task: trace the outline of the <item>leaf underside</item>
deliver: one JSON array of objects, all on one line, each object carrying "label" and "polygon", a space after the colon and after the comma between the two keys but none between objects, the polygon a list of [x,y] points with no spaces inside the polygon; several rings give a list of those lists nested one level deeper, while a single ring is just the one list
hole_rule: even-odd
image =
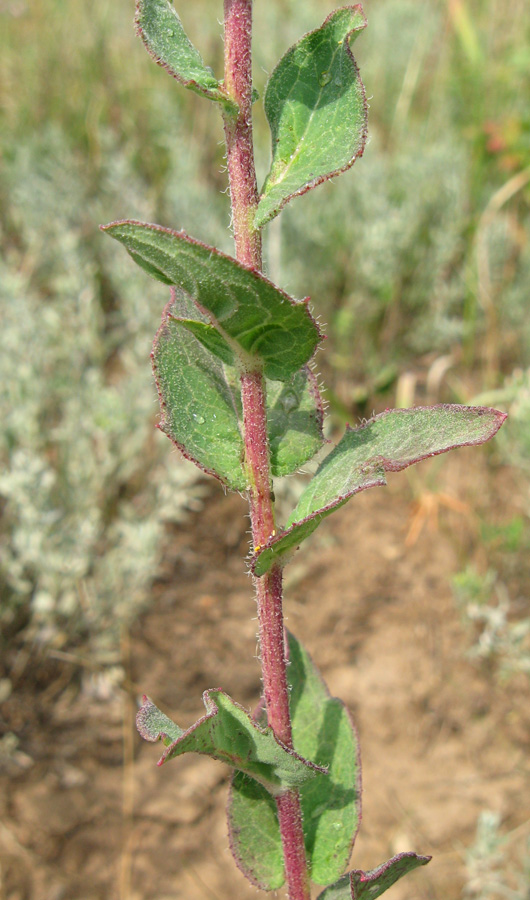
[{"label": "leaf underside", "polygon": [[[307,759],[327,767],[329,775],[315,778],[300,789],[306,849],[312,880],[318,884],[327,884],[341,875],[348,862],[360,819],[360,762],[357,738],[348,711],[340,700],[330,697],[326,687],[311,659],[293,635],[288,634],[289,658],[288,677],[291,691],[290,700],[294,747]],[[250,881],[265,891],[280,888],[284,880],[282,845],[275,805],[262,787],[238,771],[233,775],[228,811],[231,849],[238,865]],[[261,717],[267,718],[262,707]]]},{"label": "leaf underside", "polygon": [[370,487],[386,484],[385,472],[401,470],[422,460],[462,446],[481,444],[493,437],[507,417],[504,413],[490,408],[453,405],[439,405],[386,411],[354,429],[348,428],[344,436],[320,466],[302,495],[283,532],[271,540],[253,559],[252,568],[255,575],[262,576],[276,562],[286,562],[291,553],[315,530],[323,519],[339,508],[353,495]]},{"label": "leaf underside", "polygon": [[375,900],[380,896],[402,877],[417,868],[426,865],[430,860],[431,856],[420,856],[414,853],[401,853],[377,868],[368,872],[356,870],[344,875],[339,881],[325,889],[319,896],[317,900]]},{"label": "leaf underside", "polygon": [[185,32],[179,17],[170,0],[137,0],[135,22],[138,33],[151,56],[177,80],[184,86],[207,98],[230,106],[234,106],[223,90],[210,68],[206,67],[199,52],[190,41]]},{"label": "leaf underside", "polygon": [[146,697],[137,715],[137,728],[143,739],[154,742],[162,739],[166,749],[158,764],[163,764],[168,760],[187,752],[195,752],[212,757],[246,773],[274,795],[302,784],[316,775],[324,776],[323,770],[282,745],[275,737],[271,728],[258,726],[246,711],[220,689],[204,691],[203,698],[207,713],[186,731],[178,727]]},{"label": "leaf underside", "polygon": [[361,5],[337,9],[329,15],[320,28],[304,36],[284,55],[271,75],[266,90],[264,105],[272,136],[272,161],[270,171],[265,181],[255,219],[255,227],[261,227],[273,218],[294,196],[302,194],[328,179],[348,169],[362,153],[366,142],[367,108],[364,88],[349,46],[367,24]]},{"label": "leaf underside", "polygon": [[243,266],[231,257],[184,234],[154,225],[131,221],[119,221],[101,228],[123,244],[133,259],[148,273],[164,284],[175,286],[178,297],[192,301],[217,333],[215,341],[208,337],[208,329],[201,329],[200,333],[209,350],[225,361],[231,353],[246,370],[261,368],[268,379],[285,382],[311,359],[321,336],[305,302],[296,302],[255,270]]},{"label": "leaf underside", "polygon": [[[201,328],[209,329],[207,322],[190,318],[190,305],[173,297],[164,312],[162,323],[153,345],[152,360],[162,413],[160,427],[188,459],[232,489],[244,491],[248,480],[244,469],[243,418],[237,372],[233,365],[223,364],[222,355],[210,352],[212,334],[204,341],[196,337]],[[290,474],[298,469],[319,450],[324,441],[322,430],[322,404],[315,377],[305,365],[286,382],[266,380],[267,398],[267,420],[272,474],[276,477]]]}]

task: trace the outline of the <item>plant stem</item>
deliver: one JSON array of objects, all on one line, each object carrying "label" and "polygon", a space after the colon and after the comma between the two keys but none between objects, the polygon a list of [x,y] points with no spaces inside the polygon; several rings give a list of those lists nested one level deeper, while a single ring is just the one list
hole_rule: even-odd
[{"label": "plant stem", "polygon": [[[244,264],[262,270],[261,232],[253,224],[258,198],[252,135],[252,75],[251,68],[252,0],[224,0],[225,88],[240,109],[237,115],[228,111],[224,112],[224,122],[236,258]],[[259,619],[262,674],[268,721],[278,739],[292,749],[292,740],[282,604],[282,568],[274,565],[267,574],[255,580]],[[275,525],[267,428],[265,379],[261,371],[246,371],[241,374],[241,395],[242,399],[246,466],[249,484],[248,494],[254,547],[265,544],[274,533]],[[310,900],[309,876],[305,851],[299,791],[291,790],[278,797],[276,801],[283,849],[289,900]]]},{"label": "plant stem", "polygon": [[237,116],[227,111],[224,115],[224,120],[233,226],[237,260],[261,271],[262,259],[261,232],[253,227],[253,221],[258,202],[258,193],[254,161],[252,129],[252,81],[251,62],[252,0],[225,0],[224,7],[225,13],[224,44],[225,60],[224,87],[240,109]]}]

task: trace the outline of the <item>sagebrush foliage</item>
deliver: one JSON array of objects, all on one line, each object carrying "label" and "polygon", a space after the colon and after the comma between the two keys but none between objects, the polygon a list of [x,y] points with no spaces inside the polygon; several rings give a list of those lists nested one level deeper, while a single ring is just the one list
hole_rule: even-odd
[{"label": "sagebrush foliage", "polygon": [[[2,449],[3,475],[2,578],[27,585],[21,590],[6,586],[4,610],[16,602],[21,621],[28,621],[35,585],[60,581],[67,562],[59,563],[55,548],[76,516],[57,513],[56,461],[50,446],[66,447],[79,429],[86,450],[90,424],[120,406],[119,425],[102,440],[107,462],[97,476],[80,450],[78,465],[92,471],[74,480],[88,524],[73,526],[88,554],[109,584],[102,594],[109,599],[120,583],[120,564],[100,558],[106,546],[90,503],[112,476],[133,468],[132,449],[150,441],[154,396],[140,371],[151,334],[147,321],[163,290],[136,283],[131,267],[94,236],[96,223],[124,214],[185,225],[210,243],[230,251],[220,126],[209,104],[197,104],[138,53],[132,70],[128,63],[137,50],[129,0],[63,8],[48,0],[38,0],[25,8],[8,5],[2,12],[2,75],[13,90],[1,108],[3,173],[0,181],[3,315],[2,348]],[[368,89],[372,137],[363,157],[363,178],[346,178],[305,198],[284,214],[281,238],[285,248],[279,260],[277,235],[271,233],[266,250],[275,279],[298,296],[310,283],[338,369],[364,383],[368,404],[372,384],[389,384],[426,349],[443,353],[468,346],[472,362],[480,353],[486,318],[476,290],[474,224],[494,191],[529,162],[525,99],[528,94],[527,52],[518,40],[526,25],[522,6],[508,20],[501,9],[468,3],[480,55],[471,59],[472,42],[444,21],[444,9],[399,0],[385,0],[370,10],[370,26],[356,48]],[[501,211],[487,232],[498,325],[499,360],[504,372],[530,363],[527,292],[530,264],[528,187]],[[271,61],[320,18],[321,2],[256,7],[255,74],[261,93]],[[186,24],[216,72],[220,72],[222,48],[216,18],[203,15],[211,0],[187,7]],[[514,404],[508,433],[499,437],[512,461],[528,466],[525,391]],[[256,115],[259,177],[266,172],[268,149],[264,119]],[[158,557],[155,528],[137,541],[153,547],[145,556],[145,572]],[[71,399],[87,365],[95,389],[84,386],[77,402]],[[88,620],[75,601],[83,630],[96,628],[97,616]],[[57,606],[46,586],[39,602],[44,609]],[[32,347],[30,372],[18,364],[28,346]],[[180,140],[190,130],[197,140],[192,149]],[[488,143],[491,133],[505,143],[496,151]],[[37,347],[35,320],[48,347]],[[52,543],[39,544],[38,533],[52,534]],[[107,360],[115,354],[116,369],[111,379]],[[127,546],[116,532],[110,546]],[[55,428],[53,442],[43,435],[50,424]],[[116,296],[123,298],[124,309],[112,309]],[[89,416],[81,408],[83,395],[89,402]],[[391,339],[400,337],[399,357]],[[118,520],[128,504],[120,499]],[[57,45],[63,48],[58,67]]]},{"label": "sagebrush foliage", "polygon": [[[13,628],[32,623],[39,638],[61,645],[73,638],[89,634],[112,648],[121,622],[131,620],[144,602],[162,552],[165,521],[179,520],[199,490],[195,469],[174,456],[168,458],[161,438],[154,430],[156,392],[143,367],[151,342],[151,308],[158,292],[136,286],[124,261],[94,244],[91,224],[98,211],[78,159],[60,131],[52,128],[32,144],[15,150],[4,171],[2,190],[10,202],[4,225],[5,257],[0,278],[3,321],[0,331],[0,414],[2,418],[0,496],[3,502],[0,570],[3,590],[2,623]],[[99,174],[110,195],[133,191],[139,208],[150,210],[148,194],[126,156],[117,152]]]}]

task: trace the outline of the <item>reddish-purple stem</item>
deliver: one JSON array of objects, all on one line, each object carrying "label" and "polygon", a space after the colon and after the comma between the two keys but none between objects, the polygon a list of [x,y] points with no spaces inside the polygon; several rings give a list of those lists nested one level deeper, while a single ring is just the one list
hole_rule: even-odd
[{"label": "reddish-purple stem", "polygon": [[225,58],[224,86],[228,94],[236,101],[239,111],[237,115],[227,112],[224,116],[224,123],[232,212],[232,220],[237,258],[242,262],[259,270],[262,266],[261,232],[253,227],[253,221],[258,202],[258,193],[254,161],[252,126],[252,79],[251,62],[252,0],[224,0],[225,18],[224,40]]},{"label": "reddish-purple stem", "polygon": [[299,792],[294,790],[286,793],[277,798],[276,803],[281,834],[285,869],[288,887],[288,895],[291,900],[310,900],[311,895],[305,850]]},{"label": "reddish-purple stem", "polygon": [[[239,261],[260,271],[262,267],[261,231],[253,225],[259,198],[255,171],[252,130],[252,77],[251,66],[252,0],[224,0],[225,26],[225,89],[238,106],[237,115],[229,111],[224,112],[224,122],[236,256]],[[267,574],[255,580],[258,608],[262,673],[268,721],[278,739],[291,748],[292,740],[282,604],[282,568],[274,565]],[[265,544],[275,532],[274,512],[267,427],[265,378],[260,370],[242,372],[241,385],[244,429],[245,463],[249,485],[248,490],[253,539],[255,547]],[[299,792],[291,789],[276,799],[283,849],[289,900],[310,900],[310,887],[304,840]]]}]

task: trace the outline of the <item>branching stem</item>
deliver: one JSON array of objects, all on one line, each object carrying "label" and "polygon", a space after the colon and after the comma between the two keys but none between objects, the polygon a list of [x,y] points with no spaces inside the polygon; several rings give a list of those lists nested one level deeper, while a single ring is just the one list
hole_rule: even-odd
[{"label": "branching stem", "polygon": [[[252,134],[252,75],[251,68],[252,0],[224,0],[225,88],[238,105],[239,113],[224,112],[224,122],[236,256],[239,261],[262,271],[261,232],[253,224],[258,201]],[[269,723],[280,741],[292,748],[282,602],[282,568],[276,565],[264,576],[255,580],[257,596],[263,685]],[[241,390],[244,426],[245,460],[249,484],[248,493],[254,546],[265,544],[274,533],[275,523],[267,429],[265,380],[261,371],[249,371],[241,374]],[[283,849],[289,900],[310,900],[309,878],[304,843],[299,791],[291,790],[276,799]]]}]

